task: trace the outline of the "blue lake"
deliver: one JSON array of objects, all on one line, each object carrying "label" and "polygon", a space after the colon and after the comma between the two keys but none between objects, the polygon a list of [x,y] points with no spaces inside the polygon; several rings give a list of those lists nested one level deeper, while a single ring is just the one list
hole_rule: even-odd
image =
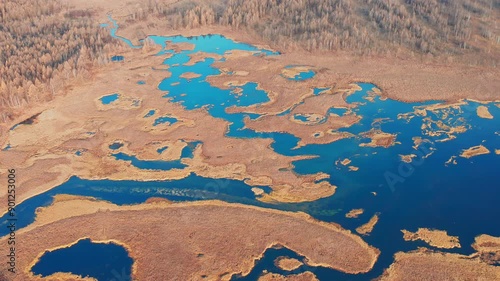
[{"label": "blue lake", "polygon": [[116,150],[122,147],[123,147],[124,144],[120,142],[115,142],[108,146],[110,148],[108,149],[115,150]]},{"label": "blue lake", "polygon": [[100,99],[102,103],[102,104],[106,105],[110,104],[115,101],[118,100],[119,96],[119,94],[115,93],[116,94],[112,94],[101,97]]},{"label": "blue lake", "polygon": [[128,253],[123,246],[112,243],[94,243],[89,239],[84,239],[68,247],[45,252],[37,263],[31,269],[34,274],[46,277],[58,272],[62,272],[71,273],[79,276],[96,278],[98,281],[117,280],[131,280],[131,275],[133,260],[128,255]]},{"label": "blue lake", "polygon": [[163,117],[159,117],[154,121],[153,126],[156,126],[160,124],[167,123],[168,125],[172,125],[178,121],[175,117],[167,116],[161,116]]},{"label": "blue lake", "polygon": [[152,110],[148,111],[148,113],[143,117],[146,118],[153,116],[156,112],[156,110]]},{"label": "blue lake", "polygon": [[[413,250],[426,244],[419,242],[404,242],[401,229],[414,231],[419,227],[433,228],[447,230],[450,235],[459,236],[463,248],[445,251],[470,254],[474,251],[470,246],[475,236],[484,233],[500,237],[500,224],[493,223],[500,212],[500,191],[498,187],[500,158],[493,150],[500,149],[500,109],[492,103],[484,104],[495,119],[482,119],[475,114],[479,103],[468,101],[456,108],[445,108],[433,111],[427,110],[425,116],[414,114],[416,109],[444,102],[405,103],[368,94],[374,85],[360,82],[361,90],[347,96],[346,101],[355,106],[352,110],[331,107],[324,120],[332,113],[339,115],[355,114],[362,117],[359,123],[339,130],[350,133],[354,136],[327,144],[314,144],[297,147],[298,137],[285,133],[259,133],[245,127],[244,117],[259,118],[259,114],[246,112],[230,114],[225,110],[229,107],[260,106],[269,101],[268,94],[254,83],[243,84],[240,95],[235,93],[236,87],[221,89],[212,86],[206,80],[207,76],[222,73],[212,64],[216,61],[211,58],[186,67],[190,54],[200,51],[222,55],[233,50],[248,50],[264,56],[275,56],[280,54],[234,41],[219,35],[193,37],[171,36],[149,36],[152,40],[163,47],[161,53],[172,53],[165,61],[172,75],[161,82],[157,88],[167,92],[164,97],[190,110],[204,107],[211,116],[231,122],[225,135],[237,138],[269,138],[273,140],[271,147],[277,153],[288,156],[313,155],[318,157],[293,162],[293,171],[298,174],[311,174],[322,172],[331,176],[327,181],[339,187],[333,196],[312,202],[293,204],[269,204],[258,201],[245,182],[233,180],[216,180],[193,175],[181,180],[144,182],[136,181],[84,180],[74,177],[60,186],[25,201],[17,207],[18,224],[21,228],[33,221],[36,207],[49,205],[56,194],[69,194],[90,196],[120,204],[133,204],[140,203],[153,196],[179,201],[190,200],[217,199],[285,210],[306,212],[321,220],[339,223],[342,227],[352,230],[364,223],[376,212],[380,212],[380,220],[370,235],[363,237],[365,241],[381,250],[380,258],[371,272],[359,275],[346,275],[327,268],[314,268],[314,272],[320,280],[369,280],[380,275],[391,263],[395,252]],[[376,129],[396,136],[396,144],[387,148],[363,146],[371,141],[362,134]],[[269,250],[246,280],[251,280],[265,269],[275,270],[272,255],[293,255],[290,250]],[[468,159],[457,157],[457,165],[445,165],[450,157],[459,155],[463,149],[481,144],[493,152]],[[462,133],[455,133],[451,140],[441,132],[443,124],[449,126],[464,126],[468,129]],[[186,50],[176,53],[168,47],[167,41],[175,43],[185,42],[194,44],[194,50]],[[350,172],[335,166],[335,161],[349,157],[353,166],[359,167],[358,171]],[[159,167],[164,164],[138,162],[133,156],[121,155],[122,160],[130,161],[137,167]],[[353,208],[363,208],[366,212],[357,219],[348,219],[343,215]],[[191,158],[197,143],[188,143],[189,149],[183,150],[181,158]],[[202,74],[189,82],[179,77],[186,72]],[[411,163],[402,162],[399,155],[417,154]],[[427,139],[420,145],[415,145],[413,137]],[[318,95],[328,88],[313,88],[313,94]],[[293,107],[276,115],[284,116],[291,113]],[[5,227],[0,227],[0,235],[6,235]],[[432,130],[432,134],[423,128],[423,124]],[[4,226],[6,216],[0,219]],[[263,187],[267,193],[270,187]]]}]

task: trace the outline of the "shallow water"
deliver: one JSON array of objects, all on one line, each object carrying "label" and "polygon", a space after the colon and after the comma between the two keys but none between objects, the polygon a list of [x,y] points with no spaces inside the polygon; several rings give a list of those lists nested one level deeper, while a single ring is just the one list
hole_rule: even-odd
[{"label": "shallow water", "polygon": [[112,56],[111,59],[112,62],[119,62],[124,60],[124,56]]},{"label": "shallow water", "polygon": [[184,164],[179,160],[168,161],[156,160],[149,160],[151,161],[144,160],[140,160],[133,156],[122,153],[111,154],[116,158],[114,159],[125,161],[130,161],[131,165],[135,167],[140,169],[153,170],[161,170],[182,169],[188,166]]},{"label": "shallow water", "polygon": [[100,99],[102,103],[102,104],[107,105],[112,103],[117,100],[118,100],[119,96],[119,94],[115,93],[116,94],[112,94],[101,97]]},{"label": "shallow water", "polygon": [[158,117],[158,118],[154,120],[153,126],[158,126],[156,125],[167,123],[169,126],[174,124],[179,121],[175,117],[167,116]]}]

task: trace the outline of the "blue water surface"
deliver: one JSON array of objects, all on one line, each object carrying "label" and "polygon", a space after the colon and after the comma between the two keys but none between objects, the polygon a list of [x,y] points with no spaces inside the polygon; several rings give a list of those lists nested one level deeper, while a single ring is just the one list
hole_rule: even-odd
[{"label": "blue water surface", "polygon": [[116,280],[117,276],[121,278],[126,278],[120,280],[131,280],[131,274],[133,261],[124,247],[113,243],[95,243],[88,239],[84,239],[66,248],[57,249],[53,251],[47,251],[42,255],[37,263],[31,269],[34,275],[40,275],[46,277],[58,272],[62,272],[71,273],[79,276],[96,278],[99,281]]},{"label": "blue water surface", "polygon": [[110,104],[115,101],[118,100],[119,96],[119,94],[115,93],[113,94],[107,95],[100,98],[102,104],[106,105]]},{"label": "blue water surface", "polygon": [[[304,71],[300,72],[293,77],[285,77],[289,80],[296,81],[301,81],[313,78],[314,77],[316,73],[312,70],[307,70],[309,71]],[[284,68],[286,68],[290,69],[291,68],[297,67],[297,65],[289,65]],[[316,95],[320,93],[321,91],[313,93]]]},{"label": "blue water surface", "polygon": [[143,117],[146,118],[153,116],[156,112],[156,110],[152,110],[148,111],[148,113]]}]

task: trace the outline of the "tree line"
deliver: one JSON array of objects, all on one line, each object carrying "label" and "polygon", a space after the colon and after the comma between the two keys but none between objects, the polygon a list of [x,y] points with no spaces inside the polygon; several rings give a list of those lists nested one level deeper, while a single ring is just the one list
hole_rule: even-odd
[{"label": "tree line", "polygon": [[161,18],[161,23],[166,22],[168,28],[176,29],[185,28],[194,28],[207,25],[220,25],[246,29],[256,33],[272,45],[283,49],[300,47],[310,51],[317,50],[347,50],[362,54],[380,54],[402,49],[415,54],[435,56],[455,56],[463,54],[478,54],[483,57],[483,62],[496,66],[499,58],[500,36],[498,32],[500,5],[499,0],[289,0],[216,0],[212,1],[192,0],[178,1],[174,4],[157,0],[150,0],[131,14],[130,21],[145,19],[153,15]]},{"label": "tree line", "polygon": [[13,117],[19,108],[34,102],[48,101],[69,82],[72,78],[88,76],[92,67],[96,65],[106,63],[109,59],[107,54],[113,46],[109,31],[99,27],[91,18],[91,11],[73,11],[64,6],[58,0],[2,0],[0,8],[0,109],[1,115],[0,122],[4,122]]}]

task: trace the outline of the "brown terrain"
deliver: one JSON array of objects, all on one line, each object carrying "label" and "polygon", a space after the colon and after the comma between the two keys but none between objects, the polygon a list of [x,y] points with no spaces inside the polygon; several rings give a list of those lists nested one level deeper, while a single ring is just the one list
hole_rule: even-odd
[{"label": "brown terrain", "polygon": [[420,240],[424,241],[430,245],[435,247],[448,249],[457,247],[457,249],[461,247],[459,240],[457,236],[452,236],[448,235],[446,231],[438,230],[433,230],[425,228],[420,228],[415,232],[408,231],[406,230],[402,230],[403,234],[403,239],[406,241],[411,241]]},{"label": "brown terrain", "polygon": [[406,253],[400,252],[395,254],[395,261],[380,279],[381,281],[398,280],[417,280],[421,281],[448,280],[472,281],[481,280],[500,280],[500,268],[497,266],[491,266],[481,261],[477,258],[457,254],[433,252],[425,250]]},{"label": "brown terrain", "polygon": [[[24,242],[18,245],[17,250],[19,254],[16,266],[20,269],[14,280],[42,280],[30,273],[30,269],[44,251],[68,246],[85,237],[97,242],[111,241],[125,246],[134,260],[133,269],[133,280],[162,280],[166,275],[173,280],[195,280],[204,275],[209,280],[228,280],[234,274],[247,274],[252,268],[255,260],[261,257],[265,250],[274,245],[285,246],[308,258],[306,263],[313,266],[321,265],[352,274],[369,271],[377,259],[379,251],[365,243],[362,239],[337,225],[317,221],[302,213],[291,213],[216,201],[209,201],[175,204],[158,202],[156,203],[122,207],[88,198],[69,197],[61,199],[51,206],[42,209],[34,224],[17,233],[17,239]],[[4,237],[0,242],[6,242]]]},{"label": "brown terrain", "polygon": [[481,260],[489,264],[496,265],[500,265],[500,237],[495,237],[488,235],[483,235],[475,237],[475,242],[472,246],[478,253]]},{"label": "brown terrain", "polygon": [[284,257],[278,257],[275,261],[275,265],[281,269],[288,271],[291,271],[296,269],[300,267],[303,263],[297,259]]},{"label": "brown terrain", "polygon": [[364,209],[352,209],[352,210],[348,212],[345,216],[345,217],[350,218],[357,218],[358,216],[363,214],[364,213]]}]

